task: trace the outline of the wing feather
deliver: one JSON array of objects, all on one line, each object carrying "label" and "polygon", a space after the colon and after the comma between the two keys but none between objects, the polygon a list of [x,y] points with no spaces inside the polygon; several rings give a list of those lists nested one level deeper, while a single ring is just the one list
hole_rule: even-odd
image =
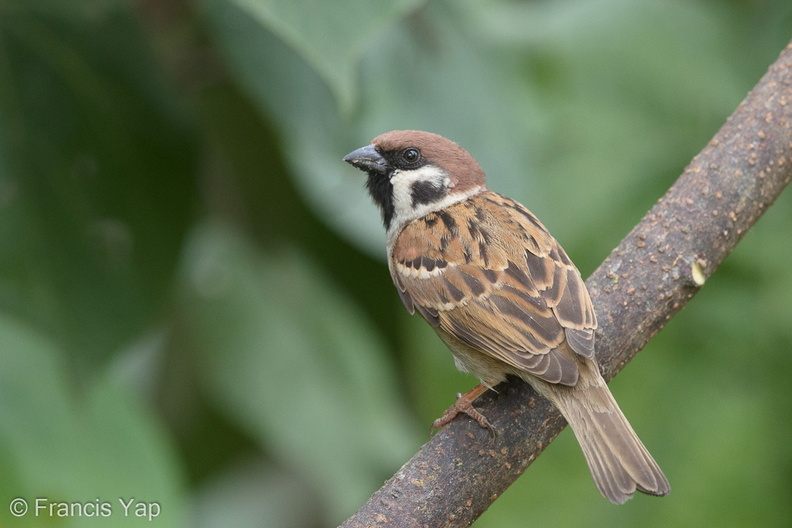
[{"label": "wing feather", "polygon": [[579,377],[577,355],[594,358],[594,334],[597,324],[590,298],[580,274],[564,251],[536,218],[517,202],[488,191],[406,225],[392,249],[390,263],[392,276],[405,306],[412,312],[416,310],[434,326],[470,347],[518,369],[527,371],[548,382],[574,385]]}]

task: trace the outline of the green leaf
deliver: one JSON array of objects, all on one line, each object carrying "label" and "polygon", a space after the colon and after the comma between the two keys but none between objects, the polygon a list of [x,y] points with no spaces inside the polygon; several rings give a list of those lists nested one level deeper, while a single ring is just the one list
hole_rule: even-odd
[{"label": "green leaf", "polygon": [[0,190],[0,244],[5,249],[0,257],[0,308],[44,326],[66,347],[93,369],[98,355],[106,355],[139,331],[162,302],[190,212],[192,147],[180,113],[128,5],[117,2],[100,6],[82,2],[42,15],[37,4],[16,8],[0,19]]},{"label": "green leaf", "polygon": [[285,464],[298,469],[320,492],[333,520],[338,522],[353,512],[388,474],[405,461],[418,445],[393,382],[394,375],[383,348],[365,319],[301,253],[285,251],[262,255],[244,238],[223,225],[208,224],[196,229],[186,250],[182,275],[182,309],[187,340],[197,350],[201,376],[211,398]]},{"label": "green leaf", "polygon": [[[0,481],[0,501],[5,509],[13,498],[20,497],[28,500],[30,511],[18,522],[32,526],[62,520],[45,509],[35,516],[35,499],[46,499],[45,507],[54,502],[109,503],[110,515],[102,519],[103,526],[128,525],[141,520],[133,515],[127,517],[120,499],[159,503],[157,526],[178,526],[182,515],[180,479],[168,442],[145,406],[133,396],[108,379],[99,381],[83,394],[75,394],[73,384],[62,374],[68,370],[61,360],[62,351],[30,329],[11,319],[0,317],[0,418],[0,461],[9,470]],[[69,526],[95,525],[96,517],[74,516],[69,519]]]},{"label": "green leaf", "polygon": [[221,0],[233,3],[261,25],[263,30],[272,32],[291,47],[322,76],[333,92],[344,114],[348,114],[357,96],[356,67],[366,48],[383,29],[423,2],[425,0],[396,0],[385,2],[373,0],[339,0],[332,2],[317,0]]}]

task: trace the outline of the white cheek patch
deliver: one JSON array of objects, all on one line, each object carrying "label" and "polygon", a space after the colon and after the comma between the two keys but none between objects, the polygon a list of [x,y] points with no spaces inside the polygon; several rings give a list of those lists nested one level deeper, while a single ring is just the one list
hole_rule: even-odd
[{"label": "white cheek patch", "polygon": [[402,221],[406,221],[423,216],[436,208],[435,203],[426,203],[414,204],[413,188],[418,182],[432,187],[440,193],[444,190],[449,190],[453,187],[451,180],[443,169],[435,165],[427,165],[418,169],[406,171],[402,170],[394,172],[390,179],[393,189],[393,201],[395,212],[395,217]]},{"label": "white cheek patch", "polygon": [[394,206],[396,211],[396,216],[409,215],[413,209],[413,188],[416,183],[422,182],[433,187],[438,190],[445,188],[450,188],[451,182],[444,170],[439,167],[432,165],[427,165],[418,169],[406,171],[400,170],[393,173],[390,179],[393,189]]}]

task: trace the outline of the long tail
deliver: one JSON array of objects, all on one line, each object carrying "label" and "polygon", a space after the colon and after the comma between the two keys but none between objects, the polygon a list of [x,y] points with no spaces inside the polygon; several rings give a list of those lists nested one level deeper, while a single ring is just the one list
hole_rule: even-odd
[{"label": "long tail", "polygon": [[575,388],[543,383],[539,391],[550,398],[567,420],[574,432],[581,447],[596,485],[600,492],[613,503],[621,504],[632,498],[636,490],[651,495],[663,496],[670,492],[670,486],[664,474],[632,428],[603,380],[595,363],[587,360]]}]

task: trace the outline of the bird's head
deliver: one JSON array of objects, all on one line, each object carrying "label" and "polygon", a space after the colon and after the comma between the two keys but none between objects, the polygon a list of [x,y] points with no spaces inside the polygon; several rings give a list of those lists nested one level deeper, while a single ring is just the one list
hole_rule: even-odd
[{"label": "bird's head", "polygon": [[436,134],[410,130],[388,132],[374,138],[370,144],[354,151],[342,159],[368,174],[367,189],[381,211],[384,224],[389,233],[401,230],[408,222],[440,210],[486,189],[485,174],[473,156],[454,142]]}]

